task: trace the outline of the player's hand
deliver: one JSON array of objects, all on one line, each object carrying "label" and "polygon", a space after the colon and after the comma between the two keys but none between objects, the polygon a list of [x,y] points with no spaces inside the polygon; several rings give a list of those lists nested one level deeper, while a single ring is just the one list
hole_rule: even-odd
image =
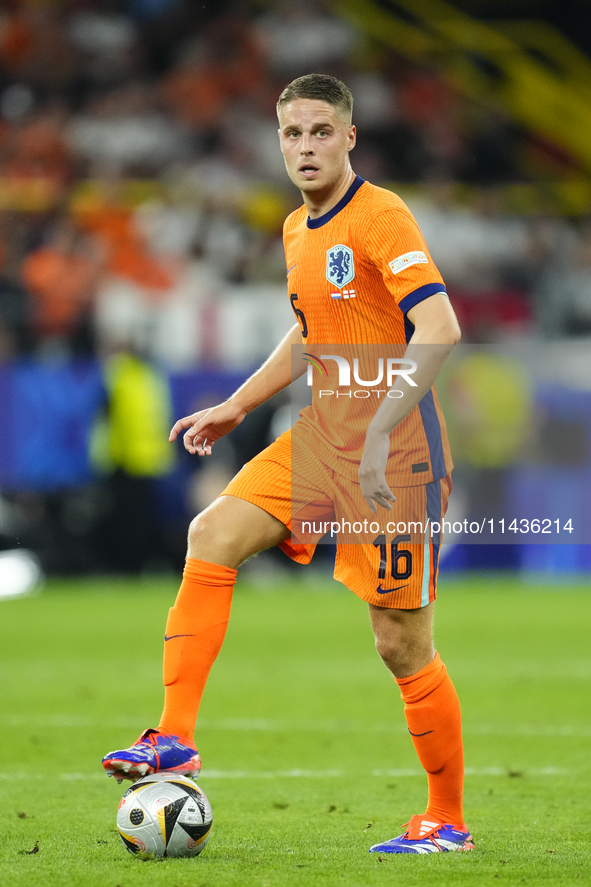
[{"label": "player's hand", "polygon": [[386,482],[385,474],[390,448],[390,438],[388,434],[373,432],[370,427],[367,434],[364,450],[359,470],[359,475],[361,491],[372,513],[376,513],[378,504],[386,509],[391,511],[391,502],[397,501]]},{"label": "player's hand", "polygon": [[241,423],[247,413],[231,401],[227,401],[217,406],[200,411],[177,421],[170,432],[169,441],[173,442],[183,430],[187,429],[183,437],[183,443],[186,450],[192,454],[196,453],[201,456],[211,455],[213,444],[220,438],[231,431]]}]

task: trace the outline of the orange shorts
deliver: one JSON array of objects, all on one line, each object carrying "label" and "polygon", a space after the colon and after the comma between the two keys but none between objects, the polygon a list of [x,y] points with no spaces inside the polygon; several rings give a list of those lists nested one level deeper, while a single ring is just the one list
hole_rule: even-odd
[{"label": "orange shorts", "polygon": [[424,607],[435,599],[441,540],[441,527],[452,485],[450,475],[427,484],[392,489],[396,499],[390,512],[378,506],[378,514],[371,513],[361,493],[358,481],[339,476],[310,453],[302,466],[298,460],[298,473],[292,471],[291,448],[291,432],[286,432],[242,468],[221,494],[235,496],[261,507],[288,527],[293,535],[279,547],[298,563],[309,563],[320,539],[327,534],[336,544],[335,578],[368,603],[387,608],[412,609]]}]

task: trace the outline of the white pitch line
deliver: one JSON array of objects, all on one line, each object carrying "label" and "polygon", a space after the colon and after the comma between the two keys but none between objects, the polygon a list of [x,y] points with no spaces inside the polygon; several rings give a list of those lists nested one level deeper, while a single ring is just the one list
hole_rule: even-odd
[{"label": "white pitch line", "polygon": [[[546,767],[542,768],[529,768],[519,772],[524,776],[564,776],[569,775],[571,771],[569,769],[556,767]],[[492,776],[501,777],[510,775],[510,771],[506,768],[496,767],[474,768],[467,767],[464,772],[467,777],[476,776]],[[374,769],[370,775],[380,777],[399,777],[424,775],[424,771],[417,769],[409,769],[403,770],[394,768],[392,769]]]},{"label": "white pitch line", "polygon": [[[273,732],[352,733],[369,734],[373,733],[406,734],[407,728],[402,718],[396,723],[383,722],[360,723],[335,720],[301,721],[296,720],[232,718],[226,719],[205,719],[198,723],[199,731],[250,732]],[[98,719],[64,714],[27,717],[19,715],[5,715],[0,718],[0,727],[15,728],[92,729],[99,728],[141,730],[145,725],[144,720],[132,718]],[[512,725],[475,724],[463,726],[464,735],[479,736],[510,736],[578,738],[591,738],[591,725],[574,725],[556,724],[536,725],[518,724]]]},{"label": "white pitch line", "polygon": [[[293,769],[274,771],[225,770],[206,770],[201,775],[206,779],[261,779],[265,780],[280,779],[300,779],[349,778],[349,772],[335,769],[325,770]],[[93,771],[88,773],[76,772],[56,774],[58,775],[20,772],[0,772],[0,781],[20,781],[58,778],[68,781],[83,781],[94,779],[106,781],[106,775],[102,772]],[[368,775],[375,777],[400,778],[424,776],[424,770],[417,768],[388,768],[384,769],[373,769]],[[573,772],[567,768],[549,767],[525,769],[522,773],[523,777],[567,776]],[[487,767],[483,768],[466,768],[465,773],[468,777],[490,776],[499,777],[509,777],[510,773],[507,769],[496,767]]]},{"label": "white pitch line", "polygon": [[230,771],[216,770],[206,771],[206,778],[223,779],[232,779],[255,778],[266,779],[289,778],[341,778],[348,774],[343,771],[333,769],[329,770],[320,770],[292,769],[294,770],[276,771],[246,771],[242,770]]}]

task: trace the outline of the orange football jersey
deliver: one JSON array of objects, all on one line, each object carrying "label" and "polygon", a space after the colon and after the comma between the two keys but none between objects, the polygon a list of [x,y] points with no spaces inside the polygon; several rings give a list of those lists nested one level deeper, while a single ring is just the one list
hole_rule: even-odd
[{"label": "orange football jersey", "polygon": [[[294,429],[294,446],[298,440],[314,450],[337,474],[356,478],[369,422],[388,389],[388,357],[401,357],[414,329],[405,314],[417,303],[446,289],[441,277],[430,256],[416,221],[402,200],[393,193],[369,184],[358,176],[338,205],[321,217],[310,220],[304,205],[289,216],[284,225],[284,239],[290,300],[301,328],[312,375],[312,405],[304,409]],[[453,468],[442,412],[433,387],[392,433],[386,480],[393,486],[419,485],[443,478]],[[378,378],[382,354],[383,379],[374,385],[367,384]]]}]

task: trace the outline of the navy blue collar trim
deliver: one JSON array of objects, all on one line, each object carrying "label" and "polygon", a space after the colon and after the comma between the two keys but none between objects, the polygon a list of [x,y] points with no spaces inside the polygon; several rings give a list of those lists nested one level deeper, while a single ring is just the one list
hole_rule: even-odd
[{"label": "navy blue collar trim", "polygon": [[349,203],[359,189],[365,182],[358,174],[344,196],[333,208],[323,215],[317,218],[312,219],[308,216],[307,221],[307,227],[311,229],[316,229],[321,227],[327,223]]}]

